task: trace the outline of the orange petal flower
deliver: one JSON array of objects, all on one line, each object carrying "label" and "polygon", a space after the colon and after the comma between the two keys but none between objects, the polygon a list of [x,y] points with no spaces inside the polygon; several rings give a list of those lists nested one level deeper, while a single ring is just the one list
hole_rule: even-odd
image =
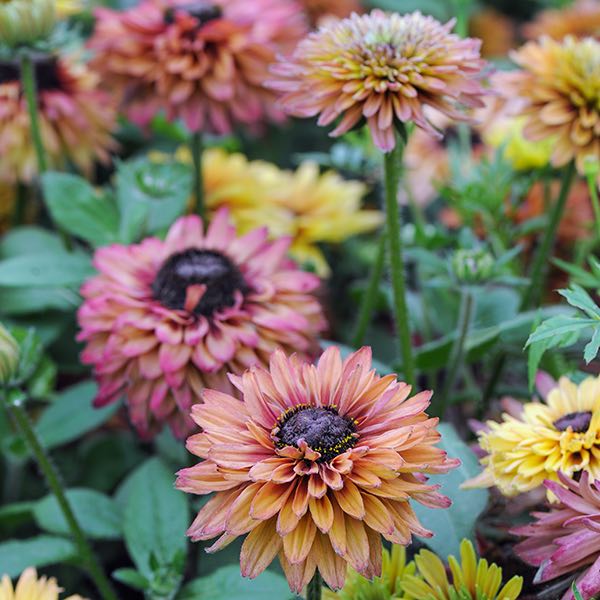
[{"label": "orange petal flower", "polygon": [[595,0],[578,0],[571,5],[557,9],[548,9],[540,12],[534,21],[523,28],[525,36],[530,39],[536,39],[543,36],[548,36],[556,40],[561,40],[568,35],[572,35],[581,38],[589,36],[600,37],[600,4]]},{"label": "orange petal flower", "polygon": [[395,147],[395,125],[411,121],[434,135],[439,135],[423,113],[423,106],[428,105],[455,119],[464,119],[460,106],[480,106],[483,92],[478,80],[484,63],[479,56],[480,41],[472,39],[462,39],[451,32],[453,21],[443,25],[434,19],[417,12],[407,15],[387,14],[378,9],[364,15],[353,14],[345,20],[329,22],[300,42],[291,58],[283,58],[271,70],[278,77],[267,84],[283,93],[281,104],[290,115],[302,117],[319,116],[318,124],[325,126],[342,117],[331,136],[339,136],[366,120],[376,146],[386,152]]},{"label": "orange petal flower", "polygon": [[435,446],[441,437],[436,430],[438,419],[428,418],[424,411],[429,404],[431,392],[422,392],[410,398],[410,386],[396,380],[396,375],[379,376],[371,368],[371,349],[365,347],[342,361],[338,348],[329,347],[315,366],[275,351],[268,371],[257,366],[230,380],[242,394],[240,400],[214,390],[205,390],[202,403],[192,407],[192,418],[203,431],[188,438],[187,449],[203,461],[179,472],[176,487],[192,494],[216,493],[199,512],[187,534],[195,541],[220,537],[207,551],[214,552],[241,535],[247,534],[241,550],[241,574],[256,578],[277,555],[293,591],[300,592],[318,569],[329,586],[337,590],[343,586],[348,563],[368,579],[381,574],[381,536],[396,544],[409,545],[412,534],[427,537],[433,535],[420,524],[409,502],[411,498],[430,507],[448,507],[451,501],[436,491],[438,486],[428,485],[425,473],[444,473],[459,464]]},{"label": "orange petal flower", "polygon": [[234,123],[257,125],[265,120],[281,121],[283,114],[274,107],[274,94],[263,87],[268,65],[274,61],[276,53],[290,50],[306,30],[301,7],[292,0],[218,0],[187,3],[176,0],[146,0],[126,11],[121,12],[98,7],[96,30],[88,45],[98,52],[94,63],[109,85],[120,92],[128,117],[139,125],[146,125],[158,111],[165,111],[169,120],[182,119],[191,131],[209,130],[221,134],[229,133]]},{"label": "orange petal flower", "polygon": [[[111,134],[116,122],[116,107],[107,94],[98,89],[98,76],[85,65],[65,57],[44,56],[37,59],[35,65],[35,74],[38,88],[40,125],[43,144],[45,148],[50,167],[57,168],[72,160],[82,171],[90,172],[96,160],[107,163],[110,159],[110,151],[117,148]],[[0,65],[0,180],[8,182],[22,181],[29,182],[36,176],[38,168],[30,130],[27,106],[22,91],[18,66],[14,62],[2,61]]]}]

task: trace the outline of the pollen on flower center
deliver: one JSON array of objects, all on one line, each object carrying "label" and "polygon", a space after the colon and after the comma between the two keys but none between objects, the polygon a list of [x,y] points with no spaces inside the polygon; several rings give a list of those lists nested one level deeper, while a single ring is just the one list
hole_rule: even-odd
[{"label": "pollen on flower center", "polygon": [[190,249],[171,255],[160,268],[152,285],[152,289],[155,299],[168,308],[182,310],[185,305],[188,286],[202,284],[208,287],[193,311],[197,315],[210,316],[216,311],[234,304],[235,300],[235,292],[239,290],[244,295],[249,289],[241,273],[231,260],[221,253],[211,250]]},{"label": "pollen on flower center", "polygon": [[313,407],[301,405],[289,410],[280,417],[279,424],[273,432],[276,438],[278,447],[291,446],[299,447],[300,440],[304,440],[311,449],[322,454],[317,462],[323,462],[329,460],[353,447],[356,441],[355,424],[352,419],[339,415],[335,406],[321,407]]},{"label": "pollen on flower center", "polygon": [[210,2],[206,2],[201,0],[196,0],[196,1],[169,8],[165,13],[165,20],[168,24],[174,22],[174,16],[176,11],[180,10],[190,15],[199,21],[199,25],[203,25],[208,22],[223,17],[223,12],[221,7]]},{"label": "pollen on flower center", "polygon": [[570,413],[554,421],[553,424],[558,430],[565,431],[570,427],[574,433],[583,433],[587,431],[592,418],[592,411],[586,411],[584,412],[576,412]]}]

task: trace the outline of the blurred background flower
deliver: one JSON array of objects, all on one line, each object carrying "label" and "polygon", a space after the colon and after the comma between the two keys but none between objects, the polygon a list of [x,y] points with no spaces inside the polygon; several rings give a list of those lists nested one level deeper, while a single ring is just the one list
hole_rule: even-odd
[{"label": "blurred background flower", "polygon": [[[45,576],[38,577],[37,572],[35,568],[30,567],[24,570],[20,576],[16,586],[13,587],[11,580],[7,575],[3,576],[0,582],[0,600],[58,600],[60,592],[64,590],[59,587],[54,577],[48,578]],[[86,600],[78,595],[72,595],[63,600]]]},{"label": "blurred background flower", "polygon": [[591,36],[597,38],[600,34],[600,4],[595,0],[577,0],[571,4],[568,4],[559,8],[552,8],[541,11],[531,23],[524,24],[523,31],[526,37],[530,39],[536,39],[546,35],[558,41],[569,35],[581,38]]}]

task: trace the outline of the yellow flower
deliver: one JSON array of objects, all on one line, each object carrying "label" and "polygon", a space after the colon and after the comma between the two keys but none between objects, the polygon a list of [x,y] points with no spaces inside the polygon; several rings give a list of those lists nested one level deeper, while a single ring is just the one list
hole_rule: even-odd
[{"label": "yellow flower", "polygon": [[[36,570],[30,567],[23,571],[14,589],[10,578],[5,574],[0,582],[0,600],[58,600],[59,593],[63,591],[58,585],[55,578],[47,578],[43,576],[38,579]],[[80,595],[73,595],[63,600],[84,600]]]},{"label": "yellow flower", "polygon": [[503,157],[511,163],[516,170],[526,170],[544,167],[549,164],[553,149],[553,140],[549,138],[538,142],[532,142],[524,136],[523,131],[526,121],[524,117],[512,117],[504,120],[491,127],[489,132],[484,135],[484,141],[493,148],[503,148]]},{"label": "yellow flower", "polygon": [[557,387],[551,390],[545,402],[531,402],[524,405],[522,414],[517,418],[504,413],[502,423],[488,421],[489,430],[480,433],[479,444],[489,454],[480,460],[485,467],[482,474],[469,482],[469,487],[488,487],[494,485],[507,497],[538,488],[545,479],[558,481],[558,471],[570,476],[586,470],[594,480],[600,478],[600,378],[586,378],[579,386],[562,377]]},{"label": "yellow flower", "polygon": [[[306,161],[295,171],[281,170],[276,165],[263,161],[250,161],[240,153],[229,154],[220,148],[206,150],[203,155],[203,175],[206,205],[211,213],[222,207],[227,207],[238,231],[242,234],[261,226],[267,226],[272,238],[287,236],[293,238],[289,253],[301,264],[308,264],[322,277],[329,275],[330,269],[320,248],[320,243],[339,243],[357,234],[373,230],[382,223],[382,213],[374,210],[361,210],[362,197],[366,194],[366,186],[360,182],[344,180],[337,172],[331,171],[321,174],[317,165]],[[191,158],[187,148],[180,148],[174,158],[190,164]],[[150,159],[163,160],[164,156],[152,152]]]},{"label": "yellow flower", "polygon": [[387,549],[383,549],[382,566],[382,575],[371,580],[363,577],[353,569],[349,567],[344,587],[337,592],[326,589],[322,591],[322,600],[379,600],[391,600],[395,598],[401,598],[402,582],[407,575],[414,575],[417,567],[413,561],[407,563],[405,547],[393,544],[391,554]]},{"label": "yellow flower", "polygon": [[449,581],[444,564],[437,555],[427,550],[423,550],[415,556],[418,574],[405,576],[402,582],[402,586],[405,600],[516,600],[520,594],[524,578],[515,575],[500,589],[502,582],[502,569],[495,564],[488,564],[487,560],[477,558],[473,545],[470,541],[463,539],[460,546],[461,564],[452,555],[447,558],[452,575],[452,583]]}]

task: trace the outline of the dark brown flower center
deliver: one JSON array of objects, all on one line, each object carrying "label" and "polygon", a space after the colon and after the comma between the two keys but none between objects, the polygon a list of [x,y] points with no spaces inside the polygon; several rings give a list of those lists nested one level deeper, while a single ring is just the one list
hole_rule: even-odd
[{"label": "dark brown flower center", "polygon": [[570,426],[573,432],[582,433],[587,431],[592,418],[592,411],[587,411],[585,412],[578,412],[570,413],[556,420],[553,424],[558,430],[563,431],[567,430]]},{"label": "dark brown flower center", "polygon": [[199,27],[208,22],[222,17],[223,12],[221,7],[210,2],[206,2],[201,0],[196,0],[196,1],[175,6],[168,8],[165,14],[165,21],[168,23],[174,23],[176,11],[180,11],[186,13],[197,19]]},{"label": "dark brown flower center", "polygon": [[204,284],[208,287],[193,310],[196,315],[211,316],[214,312],[233,305],[235,301],[235,292],[239,291],[243,294],[247,293],[249,289],[240,271],[229,258],[219,252],[211,250],[195,249],[190,249],[171,255],[160,268],[152,285],[153,297],[167,308],[182,310],[185,306],[188,287],[192,285]]},{"label": "dark brown flower center", "polygon": [[[59,72],[57,58],[53,56],[39,55],[33,58],[34,71],[36,82],[37,91],[59,90],[63,87]],[[20,80],[20,69],[18,63],[14,61],[0,61],[0,84],[12,82]]]},{"label": "dark brown flower center", "polygon": [[285,412],[279,420],[280,424],[275,428],[274,432],[278,447],[292,446],[299,447],[300,440],[304,440],[311,449],[321,454],[318,462],[327,461],[344,452],[354,446],[357,438],[354,421],[347,417],[339,415],[336,407],[310,407],[303,404]]}]

